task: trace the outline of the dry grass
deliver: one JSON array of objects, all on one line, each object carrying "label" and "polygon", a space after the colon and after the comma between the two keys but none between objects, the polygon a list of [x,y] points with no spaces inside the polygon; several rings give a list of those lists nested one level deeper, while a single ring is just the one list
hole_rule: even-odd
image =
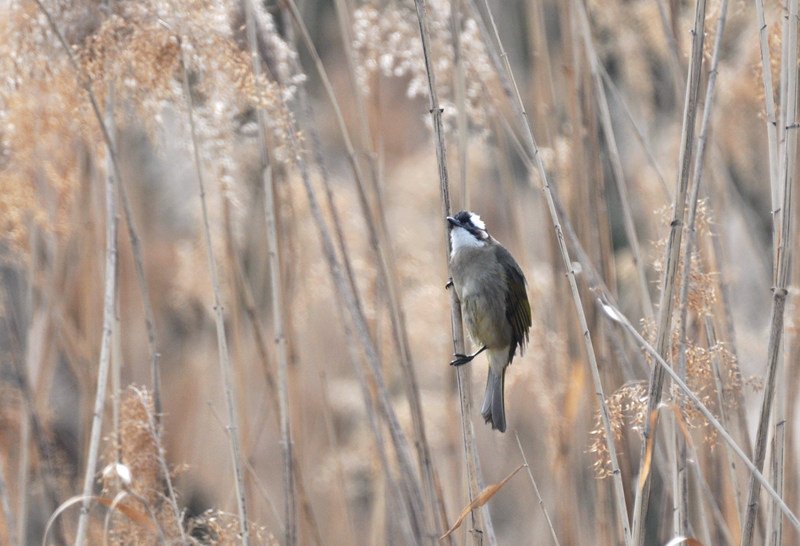
[{"label": "dry grass", "polygon": [[[256,56],[248,43],[244,4],[195,0],[44,3],[77,60],[77,71],[37,3],[11,0],[0,9],[0,544],[40,543],[49,516],[80,491],[87,470],[95,483],[88,542],[238,544],[242,529],[228,435],[241,444],[250,543],[283,543],[294,525],[298,544],[435,543],[470,502],[452,351],[441,205],[419,26],[413,2],[337,3],[338,14],[324,4],[305,2],[303,15],[342,112],[340,126],[296,25],[280,3],[254,3]],[[563,215],[567,242],[606,400],[628,514],[633,515],[647,407],[647,379],[655,363],[595,301],[615,306],[652,343],[658,332],[645,312],[637,260],[654,304],[659,301],[680,147],[682,106],[694,13],[694,2],[586,0],[592,47],[584,45],[578,1],[533,0],[493,5],[493,13]],[[770,187],[770,160],[756,13],[751,3],[734,0],[727,12],[691,255],[681,245],[668,359],[726,429],[722,436],[679,389],[666,386],[650,470],[653,482],[643,536],[646,544],[664,544],[676,535],[672,511],[684,502],[689,535],[708,545],[740,542],[749,474],[727,447],[731,437],[750,454],[763,391],[779,227],[770,215],[783,189]],[[535,163],[515,111],[484,3],[458,2],[462,29],[453,32],[455,2],[429,0],[427,21],[452,174],[463,156],[468,178],[452,177],[453,210],[461,208],[462,185],[494,236],[514,253],[526,274],[533,313],[530,348],[508,371],[506,389],[509,434],[499,435],[472,414],[484,485],[496,484],[522,463],[515,430],[560,544],[623,544],[606,437],[584,342]],[[122,382],[109,385],[98,468],[86,469],[103,327],[105,211],[106,140],[89,99],[89,90],[103,108],[111,104],[122,177],[143,251],[145,279],[158,337],[161,390],[154,393],[145,317],[124,210],[120,207],[116,309],[111,355]],[[786,440],[768,447],[764,472],[796,515],[800,510],[797,432],[798,336],[792,272],[769,436]],[[547,543],[551,534],[532,485],[521,472],[487,501],[497,544]],[[195,172],[189,104],[199,153],[239,422],[230,430],[219,365],[214,300]],[[787,124],[782,82],[787,80],[782,4],[764,5],[777,121]],[[592,50],[608,76],[605,93],[628,195],[622,204],[590,60]],[[270,164],[280,258],[280,294],[272,289],[262,166]],[[702,103],[722,0],[709,0],[700,90]],[[80,509],[77,504],[60,514],[49,531],[50,543],[74,542]],[[273,299],[279,297],[288,359],[288,381],[278,382]],[[778,532],[779,511],[762,492],[755,544]],[[293,489],[286,499],[281,423],[291,423]],[[491,542],[486,523],[468,517],[448,541],[473,544],[479,525]],[[686,496],[675,494],[682,440],[692,456]],[[623,220],[623,205],[628,206],[642,255],[635,255]],[[471,374],[473,397],[480,395],[485,374],[480,356]],[[782,544],[800,542],[798,530],[784,517]],[[680,283],[689,264],[686,314],[681,314]],[[285,395],[291,420],[281,421],[278,394]],[[338,15],[349,30],[353,47],[344,48]],[[411,388],[419,395],[422,423],[416,421]],[[467,124],[460,136],[457,109],[463,108]],[[295,524],[285,519],[287,502],[295,508]],[[464,65],[451,53],[457,36]],[[429,455],[433,475],[426,475],[421,459]],[[459,97],[457,79],[463,67],[464,97]],[[184,59],[191,97],[182,86]]]}]

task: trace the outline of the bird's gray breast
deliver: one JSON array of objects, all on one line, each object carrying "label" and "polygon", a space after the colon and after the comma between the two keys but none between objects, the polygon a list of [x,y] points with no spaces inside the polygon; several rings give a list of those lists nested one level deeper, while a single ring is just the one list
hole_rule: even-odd
[{"label": "bird's gray breast", "polygon": [[511,331],[505,310],[507,290],[505,275],[490,246],[474,248],[464,248],[455,253],[451,261],[451,272],[455,289],[461,304],[466,326],[473,341],[490,349],[497,349],[510,346],[511,341]]}]

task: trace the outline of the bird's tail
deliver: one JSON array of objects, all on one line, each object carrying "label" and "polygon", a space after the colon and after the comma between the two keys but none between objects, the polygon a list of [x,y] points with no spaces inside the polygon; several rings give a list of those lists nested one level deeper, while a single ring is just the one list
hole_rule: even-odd
[{"label": "bird's tail", "polygon": [[490,365],[481,413],[487,423],[491,423],[492,428],[504,433],[506,429],[506,423],[504,407],[504,386],[505,366],[498,372]]}]

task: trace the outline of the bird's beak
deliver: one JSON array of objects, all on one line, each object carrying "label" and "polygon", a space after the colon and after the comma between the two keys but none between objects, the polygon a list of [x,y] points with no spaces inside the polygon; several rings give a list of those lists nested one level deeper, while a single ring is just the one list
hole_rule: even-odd
[{"label": "bird's beak", "polygon": [[447,220],[452,226],[457,227],[461,227],[461,223],[453,217],[447,217]]}]

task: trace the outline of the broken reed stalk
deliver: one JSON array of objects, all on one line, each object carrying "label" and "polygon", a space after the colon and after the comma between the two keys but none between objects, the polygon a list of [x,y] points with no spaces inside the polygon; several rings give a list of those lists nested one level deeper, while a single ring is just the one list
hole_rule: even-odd
[{"label": "broken reed stalk", "polygon": [[504,83],[504,87],[509,93],[509,99],[519,118],[525,133],[528,154],[533,158],[546,199],[557,242],[567,276],[574,306],[577,314],[593,380],[596,396],[601,413],[612,470],[612,476],[617,518],[626,544],[630,544],[631,540],[630,526],[628,522],[624,491],[611,425],[591,336],[578,289],[573,266],[564,238],[564,234],[556,207],[556,199],[543,163],[540,152],[533,133],[532,124],[528,116],[518,87],[515,80],[508,56],[504,49],[487,0],[485,9],[489,15],[493,30],[494,40],[485,35],[487,47],[491,52],[498,46],[500,54],[493,53],[490,58],[503,60],[503,66],[496,66],[497,71]]},{"label": "broken reed stalk", "polygon": [[179,40],[182,82],[187,108],[195,166],[195,173],[197,180],[202,213],[204,233],[213,291],[219,361],[222,374],[228,418],[229,442],[234,473],[234,481],[242,546],[248,546],[250,540],[247,513],[247,504],[238,427],[239,420],[236,405],[237,400],[232,379],[233,370],[229,355],[225,330],[224,309],[221,301],[219,280],[211,237],[202,166],[198,141],[194,123],[193,102],[182,46]]},{"label": "broken reed stalk", "polygon": [[[107,169],[105,180],[106,230],[106,254],[105,258],[102,336],[97,376],[97,384],[89,447],[86,464],[86,473],[84,479],[81,508],[75,542],[76,546],[81,546],[85,543],[88,530],[90,506],[98,458],[111,357],[111,344],[115,318],[115,301],[117,297],[118,224],[117,215],[117,181],[112,169]],[[110,135],[110,129],[106,126],[106,130]]]},{"label": "broken reed stalk", "polygon": [[[431,57],[430,39],[428,29],[426,0],[414,0],[420,31],[422,47],[429,92],[430,112],[432,120],[440,187],[442,221],[451,214],[448,172],[446,154],[446,145],[442,120],[442,110],[440,106],[436,86],[436,78]],[[467,470],[468,486],[470,503],[477,498],[482,488],[482,479],[480,471],[480,462],[471,415],[471,395],[468,371],[456,366],[456,374],[460,400],[462,433]],[[453,330],[454,353],[464,353],[464,335],[460,304],[454,290],[450,290],[451,323]],[[478,531],[472,533],[473,540],[480,544],[481,536],[481,529],[484,528],[490,544],[496,545],[496,538],[488,506],[484,504],[481,510],[482,524],[473,516],[473,529]],[[445,242],[446,258],[449,266],[450,246],[448,232],[445,228]]]},{"label": "broken reed stalk", "polygon": [[[418,463],[422,472],[425,495],[431,513],[438,512],[443,509],[443,499],[438,495],[435,485],[436,480],[422,415],[422,407],[416,375],[411,358],[409,342],[395,275],[395,269],[388,230],[380,202],[376,181],[373,179],[372,199],[359,162],[354,145],[326,70],[294,0],[283,0],[309,52],[335,114],[339,131],[345,145],[349,162],[355,179],[359,201],[367,228],[370,244],[375,256],[380,277],[385,286],[393,337],[398,350],[400,364],[403,372],[415,436],[417,440],[415,444]],[[441,529],[438,525],[436,531],[437,537]],[[358,297],[354,285],[352,293]],[[373,175],[378,171],[373,165]],[[366,119],[366,115],[362,113],[361,118]]]},{"label": "broken reed stalk", "polygon": [[[775,276],[767,360],[767,373],[754,452],[754,464],[760,473],[763,469],[766,455],[767,441],[778,366],[781,352],[781,341],[784,325],[784,313],[788,290],[792,252],[791,240],[792,208],[792,197],[797,149],[797,132],[798,128],[796,111],[798,78],[797,69],[798,47],[798,0],[791,0],[789,4],[789,18],[785,27],[788,31],[788,36],[784,36],[783,40],[788,42],[782,62],[787,76],[785,110],[783,117],[784,123],[784,138],[782,142],[779,170],[780,180],[783,186],[783,197],[781,209],[781,226],[780,235],[774,245],[776,251]],[[753,474],[750,479],[746,507],[746,517],[743,525],[741,546],[748,546],[752,543],[758,507],[759,483]]]},{"label": "broken reed stalk", "polygon": [[[273,326],[273,337],[276,348],[277,368],[277,383],[283,463],[284,515],[284,545],[294,546],[298,541],[293,446],[289,399],[287,341],[284,334],[283,285],[281,270],[280,251],[277,232],[275,192],[267,142],[267,124],[266,113],[261,106],[257,110],[258,128],[258,140],[261,174],[265,199],[264,207],[269,268]],[[252,1],[245,0],[246,34],[252,60],[252,69],[257,81],[261,73],[261,59],[258,51]]]},{"label": "broken reed stalk", "polygon": [[[665,360],[669,358],[672,336],[671,332],[675,285],[680,256],[683,225],[692,155],[701,67],[703,58],[704,29],[706,6],[706,0],[697,0],[692,38],[692,50],[684,104],[677,187],[674,196],[672,216],[666,251],[666,258],[661,289],[661,300],[657,326],[656,348]],[[645,518],[649,502],[652,472],[647,472],[642,480],[636,493],[632,522],[634,545],[641,546],[645,538]],[[648,389],[648,398],[646,415],[652,415],[661,402],[664,379],[664,368],[655,366],[651,373]],[[645,420],[643,431],[643,439],[640,455],[640,469],[644,469],[644,463],[649,444],[656,441],[657,413],[655,421]]]}]

